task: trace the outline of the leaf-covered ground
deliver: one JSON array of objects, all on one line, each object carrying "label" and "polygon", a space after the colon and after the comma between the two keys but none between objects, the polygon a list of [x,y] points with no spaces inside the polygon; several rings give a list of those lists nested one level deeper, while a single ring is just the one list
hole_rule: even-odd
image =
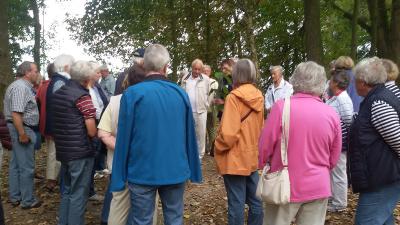
[{"label": "leaf-covered ground", "polygon": [[[209,224],[222,225],[227,224],[227,220],[226,209],[227,209],[226,196],[222,177],[217,174],[213,158],[206,156],[203,162],[203,170],[204,182],[201,184],[188,184],[185,193],[185,204],[184,219],[186,225],[192,224],[205,225]],[[23,210],[19,207],[12,207],[7,201],[8,152],[5,152],[2,170],[2,193],[3,205],[5,210],[6,224],[9,225],[55,225],[57,212],[60,199],[58,191],[54,193],[49,193],[43,188],[44,182],[35,178],[35,190],[38,197],[43,200],[43,204],[40,208],[28,210]],[[345,212],[332,214],[328,214],[326,224],[329,225],[334,225],[338,224],[347,225],[353,224],[353,220],[356,202],[356,195],[350,194],[349,207]],[[91,225],[100,225],[100,214],[102,206],[102,202],[89,202],[87,207],[86,218],[86,224]],[[45,175],[46,152],[43,149],[37,152],[36,159],[37,172],[42,175]],[[96,191],[103,194],[106,186],[107,178],[106,177],[96,180]],[[399,206],[396,210],[396,215],[399,215]],[[160,217],[159,224],[162,224]]]}]

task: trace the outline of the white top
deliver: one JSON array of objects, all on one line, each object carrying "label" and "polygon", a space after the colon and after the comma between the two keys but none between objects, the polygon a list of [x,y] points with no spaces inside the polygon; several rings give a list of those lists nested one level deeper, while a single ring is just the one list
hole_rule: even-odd
[{"label": "white top", "polygon": [[90,87],[89,89],[89,93],[92,99],[93,104],[96,110],[96,119],[99,120],[104,107],[104,103],[102,101],[99,93],[97,89],[97,88]]},{"label": "white top", "polygon": [[283,99],[292,95],[293,93],[293,87],[290,83],[286,81],[282,78],[278,86],[278,87],[275,88],[274,84],[272,84],[269,86],[265,95],[265,107],[267,110],[271,108],[275,102],[276,102],[281,99]]},{"label": "white top", "polygon": [[192,108],[192,112],[196,112],[197,114],[197,104],[196,100],[197,90],[196,85],[199,79],[199,77],[195,78],[192,77],[194,76],[191,76],[187,79],[186,84],[186,90],[189,97],[190,103]]}]

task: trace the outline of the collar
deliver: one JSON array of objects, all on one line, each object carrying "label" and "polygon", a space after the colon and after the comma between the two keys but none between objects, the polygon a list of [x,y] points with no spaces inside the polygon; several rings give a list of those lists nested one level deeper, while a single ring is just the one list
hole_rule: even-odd
[{"label": "collar", "polygon": [[159,74],[149,74],[151,75],[147,75],[145,79],[145,81],[160,80],[168,80],[166,76]]},{"label": "collar", "polygon": [[67,78],[67,79],[71,79],[71,78],[70,74],[69,74],[65,72],[58,72],[58,74],[59,74]]},{"label": "collar", "polygon": [[395,85],[396,84],[395,81],[388,81],[384,84],[389,85]]},{"label": "collar", "polygon": [[322,99],[319,97],[311,94],[299,92],[297,93],[296,93],[292,96],[295,98],[311,98],[316,100],[322,102]]},{"label": "collar", "polygon": [[29,86],[29,88],[33,88],[33,84],[24,78],[22,77],[18,80],[20,80],[25,84]]}]

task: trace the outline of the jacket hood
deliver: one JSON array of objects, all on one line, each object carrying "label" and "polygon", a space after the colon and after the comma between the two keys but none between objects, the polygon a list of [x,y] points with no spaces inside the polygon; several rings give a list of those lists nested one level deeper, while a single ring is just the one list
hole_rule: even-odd
[{"label": "jacket hood", "polygon": [[260,90],[257,89],[254,85],[250,84],[244,84],[230,92],[238,98],[246,105],[252,109],[257,112],[264,110],[264,101],[263,96]]}]

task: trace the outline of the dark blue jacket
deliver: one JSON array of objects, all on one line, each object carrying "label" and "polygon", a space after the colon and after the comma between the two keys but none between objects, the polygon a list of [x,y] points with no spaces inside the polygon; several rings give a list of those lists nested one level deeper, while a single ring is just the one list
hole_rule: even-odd
[{"label": "dark blue jacket", "polygon": [[358,95],[355,85],[355,77],[353,72],[351,71],[353,70],[346,70],[346,74],[348,75],[349,79],[349,85],[347,89],[346,90],[352,101],[353,105],[353,109],[356,114],[359,111],[360,105],[363,99],[363,97]]},{"label": "dark blue jacket", "polygon": [[373,126],[371,120],[371,111],[372,103],[377,100],[381,100],[384,101],[390,105],[400,114],[400,102],[393,93],[384,87],[384,85],[378,85],[370,91],[361,104],[359,112],[350,129],[350,143],[348,152],[349,160],[348,164],[350,172],[350,176],[352,187],[354,192],[362,192],[373,191],[384,186],[400,180],[400,160],[397,155],[383,139],[376,129]]},{"label": "dark blue jacket", "polygon": [[81,97],[89,94],[88,90],[76,81],[70,80],[62,87],[54,93],[53,100],[53,104],[51,107],[54,113],[53,128],[53,135],[56,147],[56,158],[58,161],[65,162],[94,156],[95,152],[91,145],[90,139],[88,136],[84,117],[76,106],[76,101]]},{"label": "dark blue jacket", "polygon": [[52,105],[54,105],[53,98],[54,92],[53,94],[54,85],[57,81],[61,81],[65,83],[67,83],[68,79],[64,76],[61,75],[57,73],[55,73],[50,81],[47,89],[46,98],[46,121],[45,134],[48,135],[52,136],[53,134],[53,116],[54,114],[53,110]]}]

